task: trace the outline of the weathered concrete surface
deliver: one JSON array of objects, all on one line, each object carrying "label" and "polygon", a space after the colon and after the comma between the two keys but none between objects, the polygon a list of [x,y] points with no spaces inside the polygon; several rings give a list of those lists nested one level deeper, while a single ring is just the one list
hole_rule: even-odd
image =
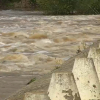
[{"label": "weathered concrete surface", "polygon": [[100,86],[99,79],[98,79],[94,64],[92,59],[86,58],[76,58],[75,61],[73,69],[73,73],[74,75],[75,81],[77,85],[81,99],[84,100],[96,99],[100,99]]},{"label": "weathered concrete surface", "polygon": [[93,58],[93,60],[95,67],[99,80],[100,82],[100,49],[95,48],[91,48],[88,55],[88,58]]},{"label": "weathered concrete surface", "polygon": [[30,92],[26,93],[25,94],[24,100],[50,100],[50,99],[46,93],[43,93],[43,90],[42,92],[34,93]]},{"label": "weathered concrete surface", "polygon": [[77,87],[75,83],[74,78],[72,73],[53,73],[52,76],[50,84],[48,91],[48,96],[49,96],[51,100],[80,100],[80,97],[78,92]]},{"label": "weathered concrete surface", "polygon": [[97,58],[99,51],[98,53],[99,49],[95,48],[90,48],[88,55],[88,58]]},{"label": "weathered concrete surface", "polygon": [[75,58],[78,57],[85,57],[83,56],[87,57],[89,49],[90,49],[90,47],[98,47],[100,41],[95,42],[94,44],[82,52],[78,54],[78,55],[71,58],[62,65],[62,67],[53,71],[52,72],[52,73],[48,73],[49,74],[44,75],[36,80],[36,81],[25,87],[11,96],[5,100],[23,100],[24,96],[25,93],[28,92],[35,91],[33,92],[45,91],[43,92],[47,93],[50,82],[51,76],[53,72],[54,73],[55,72],[72,72],[73,67]]}]

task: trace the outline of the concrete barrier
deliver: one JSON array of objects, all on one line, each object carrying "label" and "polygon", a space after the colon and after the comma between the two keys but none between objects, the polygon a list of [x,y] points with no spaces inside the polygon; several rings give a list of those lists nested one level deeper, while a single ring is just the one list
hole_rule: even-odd
[{"label": "concrete barrier", "polygon": [[95,67],[99,80],[100,83],[100,49],[92,48],[91,48],[88,55],[88,58],[93,58],[94,63]]},{"label": "concrete barrier", "polygon": [[72,73],[53,73],[52,76],[50,84],[48,91],[48,95],[50,98],[50,100],[80,100],[79,94],[74,80]]},{"label": "concrete barrier", "polygon": [[99,53],[100,55],[100,49],[94,48],[90,48],[88,55],[88,58],[96,58]]},{"label": "concrete barrier", "polygon": [[99,43],[99,49],[100,47],[100,41]]},{"label": "concrete barrier", "polygon": [[73,72],[74,76],[78,89],[81,99],[82,100],[99,99],[100,99],[100,86],[99,79],[98,79],[96,71],[94,65],[93,60],[88,58],[76,58],[75,61],[73,69]]},{"label": "concrete barrier", "polygon": [[50,100],[50,99],[47,94],[40,92],[42,93],[36,93],[29,92],[25,93],[25,95],[24,100]]}]

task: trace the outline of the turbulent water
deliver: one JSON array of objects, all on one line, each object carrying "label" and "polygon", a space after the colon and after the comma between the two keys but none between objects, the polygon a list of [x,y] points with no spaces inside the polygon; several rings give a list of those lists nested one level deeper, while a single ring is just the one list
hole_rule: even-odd
[{"label": "turbulent water", "polygon": [[[44,68],[47,72],[55,68],[55,66],[63,63],[71,57],[77,54],[78,50],[80,50],[80,51],[84,49],[93,43],[93,41],[98,40],[100,37],[100,31],[99,27],[100,23],[100,16],[98,15],[92,15],[84,16],[86,15],[70,16],[46,16],[41,14],[43,13],[39,12],[26,11],[22,11],[2,10],[4,11],[0,11],[0,51],[1,55],[0,59],[1,65],[0,64],[1,69],[0,70],[3,71],[14,71],[19,70],[28,71],[33,70],[32,64],[33,65],[35,66],[37,70]],[[16,67],[11,67],[10,65],[14,66]]]}]

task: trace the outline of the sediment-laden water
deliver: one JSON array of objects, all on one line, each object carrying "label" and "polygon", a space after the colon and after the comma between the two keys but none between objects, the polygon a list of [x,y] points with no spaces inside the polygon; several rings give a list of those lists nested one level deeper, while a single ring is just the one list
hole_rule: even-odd
[{"label": "sediment-laden water", "polygon": [[[99,26],[100,22],[100,16],[98,15],[92,15],[84,16],[86,15],[70,16],[54,16],[36,15],[37,12],[27,11],[17,11],[8,10],[4,11],[0,11],[0,54],[1,52],[0,61],[1,62],[0,69],[2,71],[8,71],[25,70],[29,70],[27,71],[34,69],[36,66],[36,70],[41,68],[39,66],[43,65],[45,69],[50,70],[57,64],[62,64],[64,61],[77,54],[78,50],[80,51],[91,45],[93,41],[98,40],[100,37],[100,30]],[[14,64],[15,67],[11,68],[11,65],[9,69],[9,64]],[[49,69],[47,65],[51,67]],[[34,65],[35,67],[31,67]],[[50,66],[52,65],[53,67]]]}]

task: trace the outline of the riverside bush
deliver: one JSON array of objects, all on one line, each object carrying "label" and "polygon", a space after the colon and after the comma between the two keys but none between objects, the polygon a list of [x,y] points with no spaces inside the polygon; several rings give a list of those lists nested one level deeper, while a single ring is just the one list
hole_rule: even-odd
[{"label": "riverside bush", "polygon": [[75,2],[74,4],[75,0],[37,0],[37,2],[41,9],[45,11],[46,14],[69,14],[73,13],[74,7]]},{"label": "riverside bush", "polygon": [[99,14],[100,12],[100,0],[37,0],[37,2],[40,8],[47,14],[61,15],[66,14],[70,15],[71,14]]},{"label": "riverside bush", "polygon": [[100,12],[100,0],[77,0],[75,10],[78,14],[99,14]]},{"label": "riverside bush", "polygon": [[13,3],[16,2],[20,2],[22,0],[0,0],[0,8],[1,8],[13,7],[14,6]]}]

